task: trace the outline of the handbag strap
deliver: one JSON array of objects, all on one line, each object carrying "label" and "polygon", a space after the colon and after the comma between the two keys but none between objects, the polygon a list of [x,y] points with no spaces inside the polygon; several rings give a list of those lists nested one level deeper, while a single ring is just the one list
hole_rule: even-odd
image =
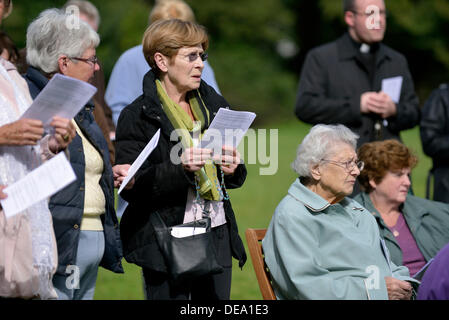
[{"label": "handbag strap", "polygon": [[164,222],[158,212],[157,211],[151,214],[150,215],[150,220],[155,230],[158,231],[166,230],[167,228]]},{"label": "handbag strap", "polygon": [[205,199],[203,211],[202,209],[202,216],[203,218],[207,218],[210,217],[210,213],[211,201]]}]

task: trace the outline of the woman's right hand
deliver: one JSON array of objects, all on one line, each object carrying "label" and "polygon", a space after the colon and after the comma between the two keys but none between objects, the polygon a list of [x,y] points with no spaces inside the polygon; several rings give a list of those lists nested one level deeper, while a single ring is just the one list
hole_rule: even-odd
[{"label": "woman's right hand", "polygon": [[[122,164],[120,165],[116,165],[112,167],[113,172],[114,184],[114,188],[120,188],[121,185],[127,176],[128,174],[129,168],[132,166],[129,164]],[[124,189],[127,190],[132,188],[135,182],[135,178],[133,177],[128,183],[125,187]]]},{"label": "woman's right hand", "polygon": [[205,165],[206,161],[212,158],[212,149],[187,148],[181,156],[181,160],[183,167],[186,171],[193,172],[200,170]]},{"label": "woman's right hand", "polygon": [[400,280],[392,277],[385,277],[386,284],[388,295],[389,300],[410,300],[412,295],[412,287],[410,283],[405,281]]},{"label": "woman's right hand", "polygon": [[42,137],[44,133],[44,130],[42,121],[33,119],[21,119],[14,122],[5,125],[0,127],[0,145],[17,146],[32,145],[36,145],[37,143]]},{"label": "woman's right hand", "polygon": [[2,191],[8,186],[2,185],[0,185],[0,199],[2,200],[7,198],[7,194]]}]

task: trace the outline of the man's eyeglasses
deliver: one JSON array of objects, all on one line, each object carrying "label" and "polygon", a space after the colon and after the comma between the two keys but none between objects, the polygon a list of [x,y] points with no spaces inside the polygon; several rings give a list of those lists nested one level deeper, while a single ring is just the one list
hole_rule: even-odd
[{"label": "man's eyeglasses", "polygon": [[364,162],[362,161],[356,161],[352,160],[341,162],[343,161],[337,161],[331,160],[323,159],[320,161],[328,162],[336,165],[346,169],[349,172],[353,171],[355,168],[356,166],[360,172],[361,171],[362,171],[364,167]]},{"label": "man's eyeglasses", "polygon": [[196,52],[195,53],[191,53],[186,55],[180,55],[189,59],[187,60],[192,63],[198,59],[199,56],[203,62],[204,61],[207,60],[208,56],[209,55],[205,52],[200,54]]},{"label": "man's eyeglasses", "polygon": [[98,65],[98,60],[97,56],[94,56],[90,58],[83,58],[73,57],[69,59],[71,59],[79,61],[84,61],[82,62],[91,63],[94,67],[97,63]]},{"label": "man's eyeglasses", "polygon": [[369,17],[373,15],[379,14],[381,16],[386,17],[388,16],[388,12],[385,10],[376,11],[374,10],[366,12],[359,12],[350,10],[355,15],[363,15],[368,18]]}]

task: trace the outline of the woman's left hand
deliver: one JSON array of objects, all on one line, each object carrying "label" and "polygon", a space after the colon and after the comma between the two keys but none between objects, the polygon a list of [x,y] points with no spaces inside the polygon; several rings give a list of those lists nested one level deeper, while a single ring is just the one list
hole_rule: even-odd
[{"label": "woman's left hand", "polygon": [[234,174],[235,171],[241,161],[240,155],[236,148],[231,147],[227,146],[223,146],[222,149],[222,154],[217,156],[214,156],[213,159],[216,164],[220,165],[225,175],[230,175]]},{"label": "woman's left hand", "polygon": [[54,127],[55,132],[50,139],[49,143],[49,147],[52,152],[55,153],[59,152],[61,150],[65,150],[67,147],[76,136],[76,131],[75,127],[70,119],[55,116],[50,124],[50,125]]}]

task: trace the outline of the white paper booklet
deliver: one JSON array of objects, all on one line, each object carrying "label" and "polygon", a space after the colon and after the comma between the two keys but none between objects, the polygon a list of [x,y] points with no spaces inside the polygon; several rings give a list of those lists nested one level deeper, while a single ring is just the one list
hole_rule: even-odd
[{"label": "white paper booklet", "polygon": [[392,100],[397,104],[400,100],[401,90],[402,89],[403,77],[401,76],[396,76],[398,77],[387,78],[382,80],[382,88],[381,90],[389,95]]},{"label": "white paper booklet", "polygon": [[126,177],[122,183],[118,191],[119,195],[124,188],[134,176],[139,169],[148,157],[156,147],[158,143],[160,135],[160,128],[155,134],[136,159],[131,166],[128,171],[128,173]]},{"label": "white paper booklet", "polygon": [[21,118],[27,118],[41,120],[43,123],[45,128],[48,129],[50,122],[54,116],[59,116],[64,118],[71,119],[79,112],[92,97],[96,93],[97,89],[89,83],[59,74],[55,74],[52,78],[36,98],[28,109],[22,114]]},{"label": "white paper booklet", "polygon": [[221,153],[221,149],[223,145],[231,146],[237,148],[239,144],[256,117],[256,113],[241,111],[236,111],[223,108],[220,108],[210,126],[206,131],[201,140],[198,148],[204,148],[213,149],[215,153]]},{"label": "white paper booklet", "polygon": [[171,235],[174,237],[178,238],[182,238],[191,236],[205,233],[206,232],[206,228],[202,227],[173,227],[171,231]]},{"label": "white paper booklet", "polygon": [[76,180],[76,176],[71,166],[64,153],[60,152],[59,154],[44,163],[13,184],[6,187],[3,192],[7,194],[7,198],[0,201],[6,217],[6,219],[19,213],[38,202],[43,200],[53,195],[71,183]]}]

